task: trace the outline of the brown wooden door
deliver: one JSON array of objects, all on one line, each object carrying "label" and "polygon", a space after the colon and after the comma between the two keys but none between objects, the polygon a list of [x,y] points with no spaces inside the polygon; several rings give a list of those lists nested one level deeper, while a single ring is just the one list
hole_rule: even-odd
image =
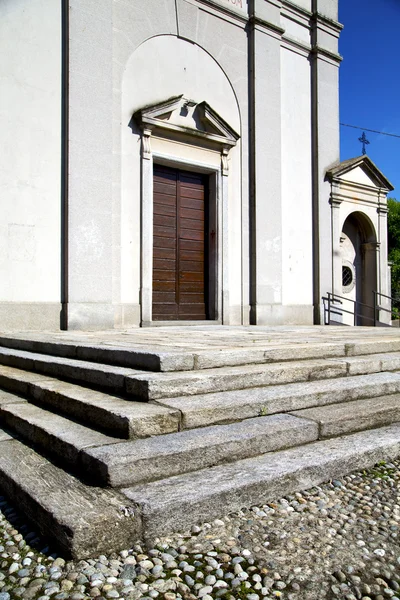
[{"label": "brown wooden door", "polygon": [[200,174],[154,165],[153,230],[153,320],[203,320],[207,318],[206,295],[207,274],[206,229],[206,178]]}]

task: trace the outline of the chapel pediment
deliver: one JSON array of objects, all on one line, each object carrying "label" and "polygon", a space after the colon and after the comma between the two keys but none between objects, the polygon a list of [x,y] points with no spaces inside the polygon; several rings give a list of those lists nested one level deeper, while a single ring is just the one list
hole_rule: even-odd
[{"label": "chapel pediment", "polygon": [[154,105],[145,107],[136,112],[134,117],[141,127],[148,129],[155,133],[167,134],[167,132],[206,139],[210,142],[214,142],[224,146],[234,146],[240,137],[220,115],[205,101],[197,102],[180,95]]},{"label": "chapel pediment", "polygon": [[392,185],[388,180],[368,156],[364,155],[358,157],[346,160],[339,163],[327,171],[327,176],[329,180],[344,181],[354,183],[362,186],[366,186],[378,188],[390,191],[394,189]]}]

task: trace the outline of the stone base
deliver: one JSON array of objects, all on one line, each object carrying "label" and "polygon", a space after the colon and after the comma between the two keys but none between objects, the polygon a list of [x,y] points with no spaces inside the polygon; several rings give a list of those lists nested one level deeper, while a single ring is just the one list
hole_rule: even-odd
[{"label": "stone base", "polygon": [[82,330],[87,331],[113,329],[139,326],[140,322],[140,306],[136,304],[114,304],[92,303],[69,303],[67,310],[68,314],[67,321],[67,326],[68,330]]},{"label": "stone base", "polygon": [[0,302],[0,321],[2,331],[29,330],[59,330],[61,326],[61,303],[43,303],[39,302],[35,303],[23,302]]},{"label": "stone base", "polygon": [[251,311],[254,325],[269,325],[273,326],[278,325],[313,325],[313,305],[277,305],[279,304],[265,305],[258,304],[253,306]]}]

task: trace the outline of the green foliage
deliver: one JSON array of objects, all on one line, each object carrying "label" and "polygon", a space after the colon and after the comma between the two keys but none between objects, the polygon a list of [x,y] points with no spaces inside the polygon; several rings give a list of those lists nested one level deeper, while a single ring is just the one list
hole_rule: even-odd
[{"label": "green foliage", "polygon": [[400,306],[400,202],[393,198],[388,198],[388,259],[392,264],[391,275],[392,297],[396,299],[394,308],[394,312],[397,313]]}]

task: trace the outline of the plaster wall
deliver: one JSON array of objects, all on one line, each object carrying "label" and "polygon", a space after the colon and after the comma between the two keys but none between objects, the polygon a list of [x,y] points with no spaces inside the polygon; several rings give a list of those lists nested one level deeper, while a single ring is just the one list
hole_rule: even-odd
[{"label": "plaster wall", "polygon": [[33,0],[29,2],[5,0],[0,3],[0,53],[3,59],[0,64],[0,126],[3,152],[0,167],[1,212],[0,218],[0,320],[3,329],[18,326],[25,328],[58,328],[60,323],[61,173],[61,23],[60,3],[52,0]]},{"label": "plaster wall", "polygon": [[311,107],[310,67],[306,56],[290,50],[283,48],[281,54],[282,108],[282,286],[283,290],[282,301],[284,305],[299,305],[308,306],[308,322],[312,323],[312,291],[313,287],[312,270],[312,202],[311,143],[311,123],[309,118]]},{"label": "plaster wall", "polygon": [[343,181],[347,181],[364,185],[375,187],[369,176],[359,167],[357,167],[344,175],[344,176],[340,177]]},{"label": "plaster wall", "polygon": [[[241,131],[241,124],[237,101],[230,82],[216,61],[199,46],[170,35],[152,37],[137,48],[128,61],[123,78],[121,100],[121,185],[122,217],[121,237],[122,241],[121,264],[121,302],[139,303],[138,292],[140,288],[141,266],[140,238],[141,192],[141,162],[140,157],[141,135],[135,124],[131,122],[133,114],[139,109],[181,94],[198,102],[205,101],[237,131]],[[225,267],[229,273],[229,316],[237,323],[241,323],[242,276],[240,267],[242,258],[241,237],[241,150],[239,145],[229,152],[229,211],[228,215],[229,247],[229,260]],[[166,142],[154,139],[151,150],[173,166],[178,162],[185,161],[187,169],[192,164],[194,169],[216,164],[214,156],[204,150],[185,144]],[[157,86],[152,85],[156,79]],[[176,59],[171,61],[171,55]]]}]

